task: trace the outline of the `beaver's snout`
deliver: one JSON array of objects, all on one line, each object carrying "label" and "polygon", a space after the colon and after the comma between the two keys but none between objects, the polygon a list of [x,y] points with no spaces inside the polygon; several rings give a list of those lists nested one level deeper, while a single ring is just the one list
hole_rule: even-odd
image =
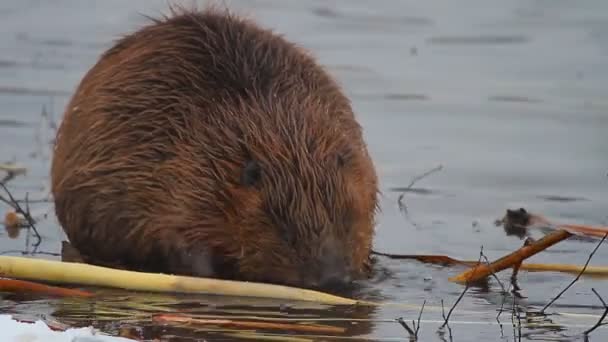
[{"label": "beaver's snout", "polygon": [[329,264],[325,263],[320,273],[320,276],[318,280],[318,285],[320,288],[331,289],[338,289],[345,288],[350,286],[352,281],[351,273],[350,269],[343,265],[333,264]]},{"label": "beaver's snout", "polygon": [[303,277],[303,286],[306,287],[327,290],[338,290],[350,287],[352,283],[352,278],[346,268],[340,268],[333,266],[323,267],[315,274],[311,276],[310,271],[311,270],[303,271],[307,275]]},{"label": "beaver's snout", "polygon": [[326,239],[322,245],[323,247],[319,254],[315,263],[303,266],[302,272],[305,284],[313,288],[328,289],[341,289],[349,287],[353,280],[353,268],[349,261],[350,260],[345,253],[346,251],[343,246],[339,246],[334,239]]}]

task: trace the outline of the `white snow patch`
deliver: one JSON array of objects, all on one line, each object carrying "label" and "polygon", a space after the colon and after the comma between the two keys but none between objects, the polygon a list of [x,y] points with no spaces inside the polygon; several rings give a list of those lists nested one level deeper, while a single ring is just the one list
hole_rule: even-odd
[{"label": "white snow patch", "polygon": [[13,320],[11,315],[0,315],[0,341],[15,342],[36,342],[40,341],[51,342],[132,342],[136,340],[119,337],[114,337],[107,335],[101,333],[92,327],[78,328],[71,328],[64,331],[52,331],[44,322],[39,320],[34,323],[26,323]]}]

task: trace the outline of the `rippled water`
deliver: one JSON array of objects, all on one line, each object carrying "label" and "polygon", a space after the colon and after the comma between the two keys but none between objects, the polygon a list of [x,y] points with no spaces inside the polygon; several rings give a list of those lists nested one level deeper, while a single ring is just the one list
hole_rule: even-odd
[{"label": "rippled water", "polygon": [[[229,2],[236,8],[311,50],[340,82],[352,100],[381,178],[383,194],[375,247],[382,252],[414,254],[446,254],[456,258],[475,260],[482,245],[488,258],[495,259],[521,246],[522,240],[507,235],[492,223],[509,208],[524,207],[562,222],[606,224],[608,220],[608,92],[608,4],[604,1],[418,1],[388,0],[377,2],[357,0],[310,1],[246,0]],[[165,1],[37,1],[0,1],[0,158],[5,161],[15,160],[29,168],[27,174],[8,183],[17,197],[43,198],[48,184],[50,138],[69,96],[83,75],[112,40],[146,22],[140,14],[155,15],[166,11]],[[51,300],[6,294],[0,302],[1,310],[26,315],[47,315],[71,324],[92,324],[114,333],[123,325],[145,326],[143,336],[206,336],[213,340],[229,340],[236,337],[224,332],[198,332],[183,328],[167,329],[139,321],[153,312],[170,311],[191,312],[203,315],[255,315],[317,319],[324,317],[331,324],[348,328],[345,336],[363,340],[404,340],[408,335],[393,319],[399,316],[416,320],[421,303],[427,300],[419,335],[423,341],[450,340],[436,330],[441,322],[441,299],[450,307],[464,287],[446,280],[463,269],[428,265],[416,262],[380,259],[381,266],[389,272],[370,284],[361,295],[374,300],[411,305],[384,305],[372,308],[336,308],[236,299],[140,294],[104,290],[95,302],[66,299]],[[486,285],[470,289],[455,310],[450,323],[453,341],[511,341],[519,332],[513,330],[510,312],[501,314],[502,330],[495,318],[503,300],[498,283],[493,278]],[[583,278],[548,311],[564,313],[549,317],[555,326],[522,325],[522,340],[571,340],[594,323],[603,311],[590,288],[608,296],[606,280]],[[541,307],[573,278],[570,274],[520,272],[521,308]],[[596,241],[573,240],[563,242],[536,256],[529,262],[584,263]],[[40,227],[44,239],[41,250],[58,253],[63,234],[51,215]],[[420,181],[404,197],[409,215],[401,214],[396,200],[412,178],[439,165],[444,168]],[[23,250],[24,234],[16,240],[0,234],[0,251]],[[608,246],[596,253],[592,265],[606,265]],[[591,340],[603,340],[608,334],[603,327],[591,334]],[[36,204],[32,210],[43,214],[47,204]],[[508,285],[510,270],[498,275]]]}]

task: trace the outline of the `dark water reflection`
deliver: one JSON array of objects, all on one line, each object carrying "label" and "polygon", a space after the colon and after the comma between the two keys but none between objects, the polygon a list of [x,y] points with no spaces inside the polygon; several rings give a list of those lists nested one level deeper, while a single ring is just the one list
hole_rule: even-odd
[{"label": "dark water reflection", "polygon": [[[600,225],[608,223],[608,98],[608,3],[598,0],[578,2],[556,1],[418,1],[386,0],[379,2],[355,0],[311,1],[245,0],[228,2],[309,49],[328,67],[351,97],[381,177],[383,196],[375,245],[378,250],[390,253],[421,254],[444,254],[461,259],[476,260],[481,244],[487,257],[493,260],[519,247],[523,241],[493,224],[509,208],[523,207],[563,222]],[[155,15],[165,10],[165,0],[52,1],[0,1],[0,161],[14,160],[27,167],[27,174],[9,182],[17,197],[44,198],[47,194],[52,122],[59,120],[68,97],[83,75],[112,40],[146,21],[138,13]],[[223,332],[158,326],[150,321],[150,315],[166,311],[227,316],[258,316],[316,320],[346,328],[345,336],[358,340],[398,341],[408,336],[393,319],[403,316],[408,322],[418,317],[420,305],[426,300],[420,333],[421,341],[449,340],[449,331],[436,332],[442,322],[441,301],[450,307],[464,288],[446,280],[463,269],[380,258],[380,265],[390,271],[361,290],[360,296],[385,303],[377,307],[340,308],[236,299],[131,293],[104,290],[96,301],[2,296],[0,311],[32,316],[45,315],[75,325],[92,324],[117,333],[124,324],[139,328],[146,339],[163,335],[206,337],[213,341],[238,339]],[[491,278],[485,286],[472,287],[453,313],[450,326],[454,341],[514,341],[510,296],[504,301],[498,281]],[[547,312],[555,315],[527,319],[522,312],[522,340],[579,340],[578,333],[593,325],[602,311],[591,287],[608,297],[608,287],[603,279],[584,278]],[[573,278],[567,274],[520,272],[518,283],[523,297],[515,301],[522,309],[539,309]],[[531,258],[530,262],[570,263],[583,264],[597,241],[573,238]],[[40,250],[58,253],[63,235],[52,215],[39,226],[43,240]],[[0,234],[0,251],[23,249],[25,238],[11,239]],[[412,178],[441,164],[444,168],[406,189]],[[600,248],[591,265],[607,265],[608,248]],[[39,216],[52,209],[41,202],[31,207]],[[397,200],[405,189],[406,217],[400,212]],[[608,337],[604,327],[593,333],[591,340],[600,341]],[[497,275],[503,284],[509,285],[509,270]],[[506,309],[500,316],[502,328],[495,319],[500,306]]]}]

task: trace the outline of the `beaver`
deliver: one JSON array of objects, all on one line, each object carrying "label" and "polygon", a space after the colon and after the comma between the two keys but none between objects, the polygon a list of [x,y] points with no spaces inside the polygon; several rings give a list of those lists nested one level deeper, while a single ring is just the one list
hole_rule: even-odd
[{"label": "beaver", "polygon": [[354,116],[350,101],[339,85],[308,51],[278,33],[231,11],[208,8],[200,10],[172,9],[170,14],[157,18],[117,40],[101,56],[81,80],[67,106],[55,140],[51,169],[51,184],[57,218],[72,246],[91,264],[113,264],[130,270],[281,284],[309,288],[349,284],[370,275],[371,251],[377,210],[378,180],[363,134],[363,129]]}]

